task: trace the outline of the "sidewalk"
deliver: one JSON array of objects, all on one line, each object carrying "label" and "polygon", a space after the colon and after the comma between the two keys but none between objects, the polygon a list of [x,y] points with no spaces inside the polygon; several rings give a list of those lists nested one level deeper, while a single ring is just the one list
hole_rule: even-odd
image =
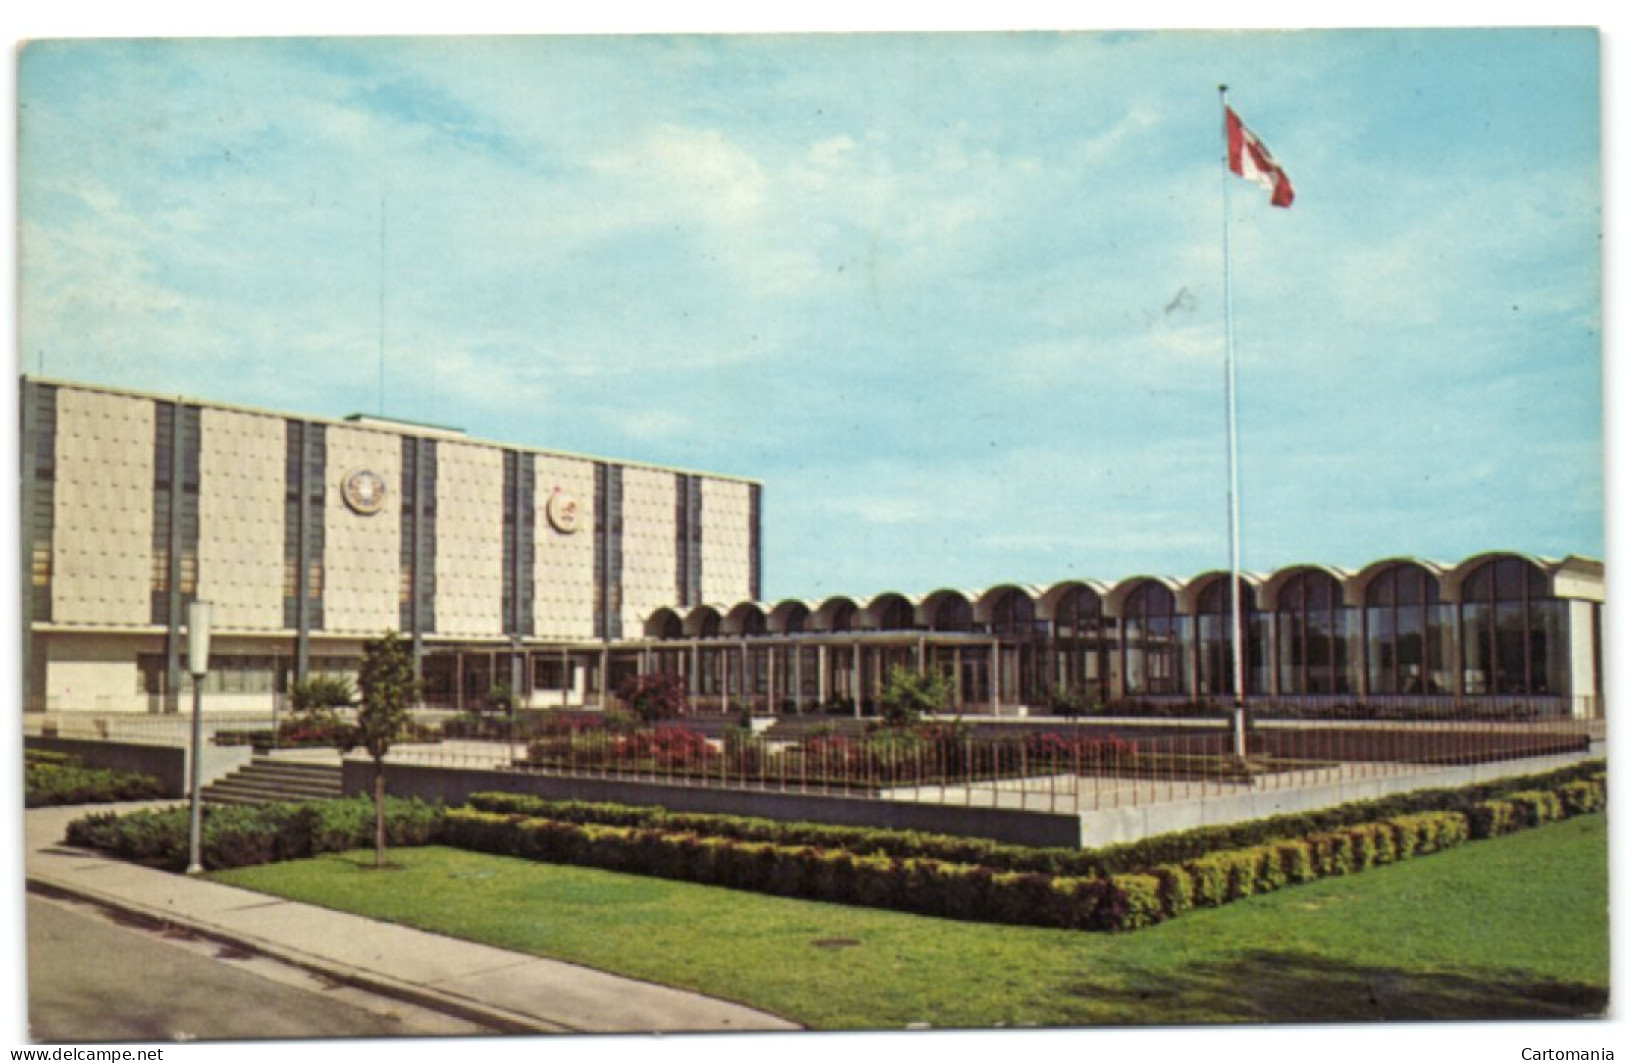
[{"label": "sidewalk", "polygon": [[39,809],[25,811],[26,874],[29,888],[73,896],[136,916],[157,920],[352,984],[456,1015],[510,1033],[655,1033],[793,1030],[800,1027],[775,1016],[701,995],[615,976],[565,962],[543,959],[293,902],[182,875],[150,869],[61,844],[68,822],[94,811],[153,806],[133,805]]}]

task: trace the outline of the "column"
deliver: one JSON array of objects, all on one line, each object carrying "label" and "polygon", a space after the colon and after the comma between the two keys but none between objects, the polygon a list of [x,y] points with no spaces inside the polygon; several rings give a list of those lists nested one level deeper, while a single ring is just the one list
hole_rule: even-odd
[{"label": "column", "polygon": [[854,641],[852,645],[853,657],[853,688],[854,714],[856,718],[863,718],[863,652],[861,643]]}]

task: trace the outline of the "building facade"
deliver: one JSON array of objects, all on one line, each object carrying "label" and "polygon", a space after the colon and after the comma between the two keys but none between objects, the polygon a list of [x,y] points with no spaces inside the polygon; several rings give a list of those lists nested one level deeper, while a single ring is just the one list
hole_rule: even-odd
[{"label": "building facade", "polygon": [[455,430],[362,417],[333,421],[62,382],[25,379],[21,386],[24,706],[32,711],[173,712],[191,686],[183,669],[186,605],[195,598],[213,602],[214,634],[205,703],[212,709],[264,710],[297,679],[323,673],[354,674],[364,642],[392,628],[410,639],[431,700],[483,700],[497,684],[524,691],[535,704],[578,701],[594,686],[603,647],[641,629],[658,607],[760,595],[760,485],[746,480],[483,442]]},{"label": "building facade", "polygon": [[[1112,583],[1075,579],[1043,587],[1008,584],[977,591],[940,589],[928,594],[726,603],[657,610],[645,623],[643,645],[619,647],[616,667],[669,670],[689,677],[690,691],[711,704],[792,707],[836,704],[861,714],[873,705],[892,667],[939,670],[951,677],[959,709],[974,712],[1136,703],[1203,702],[1217,706],[1234,703],[1230,573],[1216,570],[1187,580],[1142,575]],[[1604,569],[1599,561],[1578,557],[1555,560],[1494,551],[1447,565],[1411,558],[1383,558],[1354,571],[1308,564],[1242,577],[1243,691],[1249,704],[1267,708],[1593,717],[1602,715]]]}]

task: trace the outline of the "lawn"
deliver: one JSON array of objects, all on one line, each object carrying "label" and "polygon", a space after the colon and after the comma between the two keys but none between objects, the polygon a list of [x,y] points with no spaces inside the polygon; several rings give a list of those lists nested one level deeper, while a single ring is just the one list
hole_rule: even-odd
[{"label": "lawn", "polygon": [[214,873],[218,881],[694,990],[752,1005],[817,1028],[895,1028],[918,1022],[938,1027],[1574,1017],[1599,1014],[1607,1007],[1608,951],[1605,818],[1590,815],[1345,878],[1328,879],[1216,909],[1193,912],[1153,928],[1119,936],[976,924],[782,898],[433,847],[392,851],[398,870],[372,871],[368,852]]}]

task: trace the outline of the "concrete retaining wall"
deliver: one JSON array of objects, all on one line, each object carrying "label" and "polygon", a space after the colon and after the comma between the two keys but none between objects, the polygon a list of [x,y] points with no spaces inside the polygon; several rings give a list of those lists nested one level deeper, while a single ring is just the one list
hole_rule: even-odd
[{"label": "concrete retaining wall", "polygon": [[[874,799],[666,785],[625,780],[579,778],[493,770],[440,767],[404,763],[388,765],[385,783],[390,794],[462,803],[473,793],[484,791],[527,793],[550,799],[654,805],[677,811],[745,815],[788,821],[795,820],[984,837],[1019,845],[1076,847],[1079,843],[1078,815],[890,801]],[[373,763],[365,758],[348,758],[343,765],[345,794],[371,794]]]},{"label": "concrete retaining wall", "polygon": [[[155,776],[163,782],[166,796],[179,797],[188,791],[188,746],[180,746],[82,739],[26,736],[24,748],[65,753],[76,757],[87,767],[133,772]],[[250,760],[253,751],[246,747],[221,747],[205,746],[202,752],[203,783],[207,784],[230,773]]]}]

